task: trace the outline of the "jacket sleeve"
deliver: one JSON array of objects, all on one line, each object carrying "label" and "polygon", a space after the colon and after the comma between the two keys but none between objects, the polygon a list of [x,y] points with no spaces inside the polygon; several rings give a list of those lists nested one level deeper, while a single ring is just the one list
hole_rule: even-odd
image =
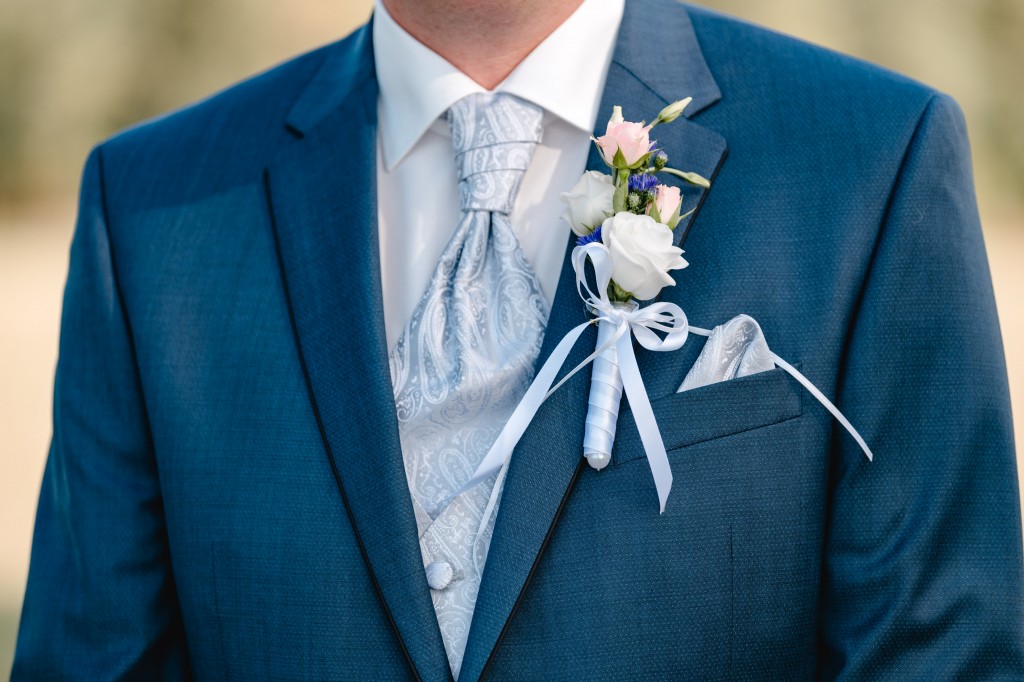
[{"label": "jacket sleeve", "polygon": [[95,148],[85,164],[65,295],[53,403],[53,434],[38,506],[29,574],[11,679],[180,679],[188,676],[188,664],[180,613],[172,579],[160,489],[128,320],[122,305],[105,213],[102,147]]},{"label": "jacket sleeve", "polygon": [[832,459],[820,626],[819,673],[825,679],[1021,679],[1024,674],[1024,613],[1021,518],[1006,371],[990,277],[974,195],[969,148],[962,112],[948,96],[934,95],[920,119],[894,187],[841,365],[839,391],[840,407],[870,442],[876,459],[869,464],[851,439],[837,429]]}]

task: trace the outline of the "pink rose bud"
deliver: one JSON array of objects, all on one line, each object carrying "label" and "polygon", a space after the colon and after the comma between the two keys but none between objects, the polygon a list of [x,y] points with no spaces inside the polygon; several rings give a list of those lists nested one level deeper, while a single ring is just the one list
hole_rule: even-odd
[{"label": "pink rose bud", "polygon": [[627,167],[634,167],[650,150],[651,143],[649,133],[651,128],[638,123],[625,121],[619,122],[609,121],[605,135],[595,139],[603,158],[609,165],[614,166],[616,153],[620,151]]},{"label": "pink rose bud", "polygon": [[658,184],[655,189],[655,195],[654,199],[660,217],[662,222],[672,228],[674,228],[679,219],[679,211],[681,204],[681,194],[679,188],[670,186]]}]

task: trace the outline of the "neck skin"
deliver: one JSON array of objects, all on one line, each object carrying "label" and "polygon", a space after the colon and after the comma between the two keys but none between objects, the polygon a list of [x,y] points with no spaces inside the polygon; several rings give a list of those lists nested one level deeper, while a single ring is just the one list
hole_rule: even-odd
[{"label": "neck skin", "polygon": [[504,80],[524,58],[580,6],[584,0],[382,0],[384,7],[399,26],[487,90],[491,90]]}]

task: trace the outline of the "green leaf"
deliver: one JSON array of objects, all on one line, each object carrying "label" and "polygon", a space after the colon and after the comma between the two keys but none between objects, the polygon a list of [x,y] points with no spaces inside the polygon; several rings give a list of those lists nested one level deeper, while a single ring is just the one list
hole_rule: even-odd
[{"label": "green leaf", "polygon": [[613,209],[615,213],[627,210],[628,182],[629,170],[620,170],[617,175],[616,186],[612,199]]},{"label": "green leaf", "polygon": [[633,294],[620,287],[613,279],[609,284],[608,291],[609,297],[612,301],[619,302],[628,302],[633,298]]},{"label": "green leaf", "polygon": [[686,172],[667,167],[661,170],[682,179],[690,184],[704,188],[710,188],[710,182],[702,176],[693,172]]},{"label": "green leaf", "polygon": [[627,169],[628,165],[623,154],[621,149],[616,149],[612,164],[614,168],[621,169]]},{"label": "green leaf", "polygon": [[652,152],[648,152],[642,156],[633,164],[629,168],[634,170],[642,168],[648,165],[653,154]]},{"label": "green leaf", "polygon": [[680,216],[680,212],[682,201],[678,204],[673,213],[665,224],[669,226],[673,230],[678,224],[681,218]]},{"label": "green leaf", "polygon": [[652,200],[649,205],[649,214],[656,222],[661,223],[663,222],[661,218],[660,213],[658,209],[656,201]]}]

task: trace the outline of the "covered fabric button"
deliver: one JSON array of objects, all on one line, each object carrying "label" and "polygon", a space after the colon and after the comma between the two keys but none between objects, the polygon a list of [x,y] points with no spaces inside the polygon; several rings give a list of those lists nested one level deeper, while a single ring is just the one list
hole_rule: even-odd
[{"label": "covered fabric button", "polygon": [[449,563],[441,561],[435,561],[427,565],[425,570],[428,584],[431,589],[438,590],[442,590],[450,584],[454,576],[454,571],[452,567]]}]

